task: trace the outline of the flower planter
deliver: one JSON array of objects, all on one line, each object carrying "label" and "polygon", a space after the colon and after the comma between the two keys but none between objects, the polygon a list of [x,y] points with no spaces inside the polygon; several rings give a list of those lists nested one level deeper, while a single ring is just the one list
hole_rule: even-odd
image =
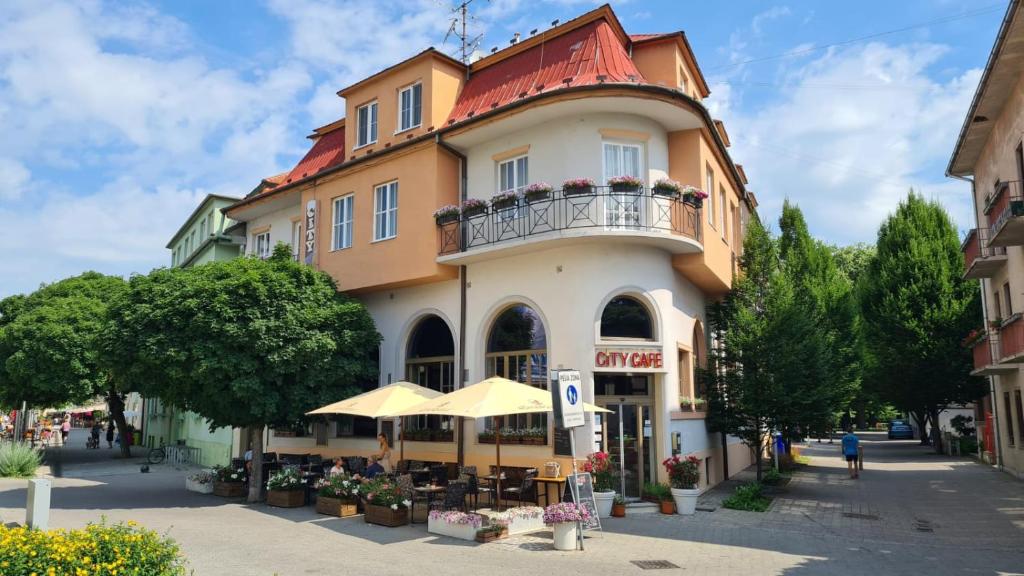
[{"label": "flower planter", "polygon": [[266,503],[271,506],[278,507],[287,508],[302,507],[305,503],[305,490],[268,490],[267,493]]},{"label": "flower planter", "polygon": [[579,187],[563,188],[563,194],[568,197],[570,196],[574,196],[593,195],[595,191],[595,186],[586,186],[584,187]]},{"label": "flower planter", "polygon": [[316,510],[318,513],[340,517],[346,517],[358,514],[358,508],[355,502],[330,497],[318,496],[316,502]]},{"label": "flower planter", "polygon": [[703,199],[690,195],[684,196],[684,202],[685,202],[698,209],[702,208]]},{"label": "flower planter", "polygon": [[467,208],[463,210],[463,216],[466,218],[471,218],[487,214],[487,207],[477,207],[475,208]]},{"label": "flower planter", "polygon": [[624,517],[626,513],[625,510],[625,504],[613,504],[611,514],[612,517],[620,517],[618,518]]},{"label": "flower planter", "polygon": [[375,505],[367,503],[365,507],[364,519],[366,523],[374,524],[389,527],[395,527],[408,524],[409,520],[409,516],[408,509],[403,507],[393,510],[389,507]]},{"label": "flower planter", "polygon": [[213,482],[202,483],[195,481],[190,478],[186,477],[185,482],[187,491],[205,494],[211,494],[214,490]]},{"label": "flower planter", "polygon": [[523,196],[527,204],[531,203],[550,200],[551,196],[551,192],[549,190],[544,192],[538,192],[526,194]]},{"label": "flower planter", "polygon": [[436,225],[443,225],[451,223],[458,222],[459,218],[459,214],[455,213],[456,214],[449,214],[442,216],[435,217]]},{"label": "flower planter", "polygon": [[554,548],[557,550],[577,550],[577,524],[574,522],[564,522],[553,525],[553,530]]},{"label": "flower planter", "polygon": [[513,535],[533,532],[546,529],[543,520],[543,508],[531,506],[524,506],[522,507],[514,507],[499,513],[492,513],[488,515],[492,524],[499,521],[507,524],[507,532]]},{"label": "flower planter", "polygon": [[496,211],[499,210],[504,210],[514,208],[518,205],[516,200],[504,200],[502,201],[498,201],[492,202],[492,209]]},{"label": "flower planter", "polygon": [[476,540],[477,532],[480,528],[471,524],[450,523],[442,519],[436,519],[428,514],[428,524],[427,528],[428,532],[444,536],[470,541]]},{"label": "flower planter", "polygon": [[612,506],[614,502],[615,495],[614,491],[599,492],[595,491],[593,494],[599,518],[606,518],[611,516]]},{"label": "flower planter", "polygon": [[213,486],[213,494],[217,496],[232,498],[236,498],[245,496],[245,485],[241,482],[228,482],[214,481]]},{"label": "flower planter", "polygon": [[509,535],[508,530],[502,530],[501,532],[483,531],[477,532],[475,535],[475,540],[480,543],[486,543],[505,538]]},{"label": "flower planter", "polygon": [[658,187],[652,189],[652,193],[656,196],[675,199],[679,198],[680,192],[677,190],[666,188],[656,188]]},{"label": "flower planter", "polygon": [[612,191],[618,193],[638,193],[640,189],[640,185],[628,184],[612,184],[611,187]]},{"label": "flower planter", "polygon": [[685,515],[694,515],[698,497],[701,491],[698,489],[682,489],[672,488],[671,491],[678,514]]},{"label": "flower planter", "polygon": [[660,509],[661,514],[668,514],[670,515],[675,513],[675,505],[674,501],[659,501]]},{"label": "flower planter", "polygon": [[[483,444],[494,444],[495,440],[493,436],[491,437],[478,437],[478,443]],[[503,443],[505,443],[504,440]]]}]

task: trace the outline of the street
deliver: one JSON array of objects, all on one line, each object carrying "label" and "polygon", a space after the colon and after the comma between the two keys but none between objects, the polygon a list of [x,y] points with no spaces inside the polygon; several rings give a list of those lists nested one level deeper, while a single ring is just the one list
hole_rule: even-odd
[{"label": "street", "polygon": [[[342,519],[317,515],[312,508],[276,509],[184,491],[183,471],[156,465],[150,474],[140,474],[137,461],[113,460],[113,450],[84,451],[84,431],[75,429],[58,469],[65,477],[54,479],[51,527],[79,527],[89,522],[134,520],[178,540],[197,575],[244,574],[336,574],[340,573],[403,574],[443,566],[445,574],[502,574],[552,572],[615,574],[642,572],[632,561],[665,560],[679,567],[662,573],[707,574],[1008,574],[1024,572],[1024,484],[966,459],[935,456],[912,441],[885,441],[884,435],[862,434],[867,467],[859,480],[849,480],[836,445],[811,443],[801,447],[812,463],[795,474],[789,485],[778,489],[768,513],[732,511],[716,506],[725,490],[716,490],[702,497],[702,507],[717,507],[690,517],[637,514],[604,520],[604,533],[590,533],[583,553],[551,551],[549,533],[515,537],[485,546],[427,534],[424,525],[384,528],[365,524],[361,517]],[[0,482],[0,514],[4,521],[23,521],[24,481],[4,480]]]}]

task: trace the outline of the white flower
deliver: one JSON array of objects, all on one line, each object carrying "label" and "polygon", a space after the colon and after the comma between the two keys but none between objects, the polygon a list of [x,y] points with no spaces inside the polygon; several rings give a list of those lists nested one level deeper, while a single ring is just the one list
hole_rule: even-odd
[{"label": "white flower", "polygon": [[236,474],[232,474],[231,477],[233,479],[237,479],[238,477],[238,475]]},{"label": "white flower", "polygon": [[344,480],[343,483],[343,485],[347,487],[348,485],[349,487],[350,483],[348,480]]},{"label": "white flower", "polygon": [[411,505],[411,501],[407,499],[405,500],[403,500],[402,503],[405,507],[409,507]]},{"label": "white flower", "polygon": [[397,510],[398,509],[398,505],[397,504],[393,504],[389,507],[393,510]]}]

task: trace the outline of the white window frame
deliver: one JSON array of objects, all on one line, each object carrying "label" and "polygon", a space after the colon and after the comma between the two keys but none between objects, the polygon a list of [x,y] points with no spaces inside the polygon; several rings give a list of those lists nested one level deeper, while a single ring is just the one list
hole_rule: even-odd
[{"label": "white window frame", "polygon": [[199,234],[201,239],[205,239],[207,235],[207,222],[204,217],[200,222],[200,230]]},{"label": "white window frame", "polygon": [[[416,82],[399,90],[397,100],[398,116],[396,124],[398,127],[396,134],[422,126],[422,82]],[[403,108],[403,97],[407,92],[409,95],[409,108],[408,110],[409,122],[408,126],[405,122],[405,116],[406,109]],[[415,100],[415,96],[417,92],[417,87],[420,98],[418,104]],[[416,118],[416,112],[418,108],[420,118]]]},{"label": "white window frame", "polygon": [[253,254],[262,259],[268,259],[271,253],[270,244],[270,231],[268,230],[253,235]]},{"label": "white window frame", "polygon": [[721,226],[720,230],[723,240],[726,240],[728,231],[728,205],[726,192],[724,186],[720,184],[719,187],[719,212],[721,215]]},{"label": "white window frame", "polygon": [[[375,100],[356,108],[356,140],[357,144],[354,148],[359,148],[373,144],[377,142],[379,125],[378,127],[379,115],[378,102]],[[366,124],[364,127],[361,116],[364,110],[366,111]]]},{"label": "white window frame", "polygon": [[398,185],[398,181],[396,180],[375,186],[374,193],[374,242],[387,240],[397,237]]},{"label": "white window frame", "polygon": [[194,229],[190,232],[189,239],[189,245],[190,249],[189,252],[190,254],[197,249],[196,234],[196,230]]},{"label": "white window frame", "polygon": [[303,243],[302,226],[302,221],[301,220],[293,220],[291,228],[291,247],[292,259],[297,262],[300,260],[302,241]]},{"label": "white window frame", "polygon": [[[499,161],[498,160],[496,184],[496,190],[498,193],[507,192],[522,192],[529,183],[529,156],[525,154]],[[502,185],[502,178],[503,168],[507,165],[511,165],[512,187],[507,187]],[[519,181],[520,178],[518,162],[523,161],[524,173],[522,176],[523,181]]]},{"label": "white window frame", "polygon": [[[353,224],[354,194],[348,194],[334,199],[332,203],[332,251],[351,248],[353,236]],[[341,205],[342,210],[338,211]]]},{"label": "white window frame", "polygon": [[[645,205],[643,199],[639,200],[632,194],[613,195],[610,190],[605,198],[604,218],[606,226],[610,228],[637,228],[643,221],[643,212]],[[625,156],[623,152],[626,148],[634,148],[637,152],[637,178],[646,185],[647,179],[646,175],[645,148],[643,142],[615,140],[603,140],[601,149],[602,177],[603,184],[607,187],[610,178],[627,175],[623,173],[617,174],[609,174],[607,163],[607,150],[609,146],[619,147],[618,158],[619,163],[624,166]],[[617,197],[619,201],[618,208],[614,210],[611,205]],[[639,209],[623,208],[628,205],[635,206]]]},{"label": "white window frame", "polygon": [[713,227],[715,226],[715,202],[714,171],[709,164],[706,164],[706,182],[707,204],[706,202],[707,219],[708,223]]}]

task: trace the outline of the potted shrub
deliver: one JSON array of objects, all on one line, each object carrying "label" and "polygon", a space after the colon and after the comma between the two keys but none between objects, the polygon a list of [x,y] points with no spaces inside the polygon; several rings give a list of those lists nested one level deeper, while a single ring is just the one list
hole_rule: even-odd
[{"label": "potted shrub", "polygon": [[654,195],[671,198],[677,198],[680,196],[682,188],[679,182],[666,178],[662,178],[655,182],[652,187],[652,192]]},{"label": "potted shrub", "polygon": [[577,535],[578,523],[589,519],[590,515],[586,508],[569,502],[563,502],[547,506],[544,510],[543,518],[544,524],[553,528],[554,548],[558,550],[577,550]]},{"label": "potted shrub", "polygon": [[613,502],[611,514],[612,517],[624,517],[626,513],[625,506],[625,499],[620,495],[616,494]]},{"label": "potted shrub", "polygon": [[543,519],[544,509],[537,506],[524,506],[511,508],[499,513],[493,513],[489,515],[492,524],[496,522],[505,527],[508,534],[518,534],[531,532],[544,529]]},{"label": "potted shrub", "polygon": [[321,480],[317,486],[316,511],[321,514],[343,517],[351,516],[357,514],[358,510],[357,504],[361,486],[358,481],[353,480],[344,474],[338,474]]},{"label": "potted shrub", "polygon": [[706,406],[706,400],[702,398],[695,398],[693,401],[693,406],[695,411],[699,412],[704,410]]},{"label": "potted shrub", "polygon": [[502,526],[500,523],[493,523],[485,527],[480,528],[475,534],[475,540],[481,543],[485,543],[507,537],[508,533],[507,527]]},{"label": "potted shrub", "polygon": [[661,513],[670,515],[675,513],[675,504],[671,490],[668,486],[661,485],[664,489],[659,491],[659,505]]},{"label": "potted shrub", "polygon": [[589,455],[583,466],[583,471],[591,473],[593,480],[593,494],[599,517],[605,518],[610,516],[613,503],[615,496],[612,457],[607,452],[596,452]]},{"label": "potted shrub", "polygon": [[700,491],[697,487],[700,480],[700,460],[692,455],[682,458],[677,454],[662,461],[670,478],[671,488],[671,494],[675,502],[679,514],[686,515],[694,514],[697,501]]},{"label": "potted shrub", "polygon": [[487,204],[482,200],[471,198],[464,201],[461,206],[461,215],[465,218],[470,218],[486,214],[487,212]]},{"label": "potted shrub", "polygon": [[241,497],[245,496],[245,491],[246,473],[244,468],[232,468],[225,466],[215,466],[213,472],[214,477],[213,488],[213,493],[218,496],[225,497]]},{"label": "potted shrub", "polygon": [[686,410],[693,411],[694,405],[693,399],[687,396],[680,396],[679,399],[680,405],[680,409],[686,411]]},{"label": "potted shrub", "polygon": [[443,225],[449,223],[459,221],[460,210],[457,206],[451,205],[447,205],[437,209],[434,213],[434,217],[437,225]]},{"label": "potted shrub", "polygon": [[365,508],[364,520],[368,523],[391,527],[406,525],[409,521],[408,507],[412,504],[410,500],[406,499],[397,483],[386,477],[377,477],[362,486],[361,490],[365,503]]},{"label": "potted shrub", "polygon": [[708,194],[701,190],[692,186],[685,186],[682,191],[683,200],[696,208],[701,208],[702,206],[703,200],[707,198]]},{"label": "potted shrub", "polygon": [[503,210],[516,207],[517,206],[519,197],[517,193],[513,191],[506,191],[494,195],[491,199],[491,206],[493,210]]},{"label": "potted shrub", "polygon": [[627,175],[617,176],[609,179],[608,183],[613,192],[618,192],[635,193],[639,191],[642,185],[642,181],[638,178]]},{"label": "potted shrub", "polygon": [[304,506],[305,502],[305,491],[307,487],[306,481],[297,468],[287,467],[278,471],[271,473],[267,483],[267,496],[266,501],[269,506],[288,508]]},{"label": "potted shrub", "polygon": [[589,195],[594,193],[595,189],[595,185],[594,181],[588,178],[577,178],[564,181],[562,187],[563,195],[568,196]]},{"label": "potted shrub", "polygon": [[524,199],[528,204],[530,203],[549,200],[554,189],[544,181],[539,183],[531,184],[524,189],[523,194]]},{"label": "potted shrub", "polygon": [[478,514],[466,513],[455,511],[432,510],[428,515],[428,532],[465,540],[475,540],[477,533],[483,526],[483,517]]},{"label": "potted shrub", "polygon": [[214,474],[210,471],[206,470],[202,470],[186,477],[186,490],[194,492],[208,494],[213,493]]}]

